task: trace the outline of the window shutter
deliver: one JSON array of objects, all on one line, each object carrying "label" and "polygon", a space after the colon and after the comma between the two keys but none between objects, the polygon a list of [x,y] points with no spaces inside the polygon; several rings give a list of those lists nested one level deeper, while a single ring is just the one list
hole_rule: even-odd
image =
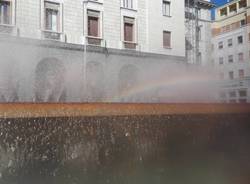
[{"label": "window shutter", "polygon": [[125,23],[124,26],[124,39],[125,41],[129,41],[132,42],[133,40],[133,24],[129,23]]},{"label": "window shutter", "polygon": [[52,28],[52,13],[50,9],[46,9],[46,28],[47,30],[51,30]]},{"label": "window shutter", "polygon": [[90,17],[89,15],[88,20],[88,35],[91,36],[98,37],[98,18],[96,17]]},{"label": "window shutter", "polygon": [[171,33],[166,31],[164,31],[163,34],[163,43],[164,47],[170,47],[171,45]]}]

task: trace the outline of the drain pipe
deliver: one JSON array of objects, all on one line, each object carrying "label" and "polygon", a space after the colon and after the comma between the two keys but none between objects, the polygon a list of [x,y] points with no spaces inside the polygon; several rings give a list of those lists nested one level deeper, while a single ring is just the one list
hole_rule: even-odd
[{"label": "drain pipe", "polygon": [[[86,73],[87,69],[86,71],[87,59],[87,38],[88,37],[84,36],[84,50],[83,65],[83,95],[86,94],[87,90],[86,87],[87,89],[87,82],[86,84],[87,80],[87,75]],[[85,100],[84,96],[83,99]]]},{"label": "drain pipe", "polygon": [[87,1],[83,1],[83,29],[84,34],[83,39],[84,45],[83,50],[84,48],[83,64],[83,90],[81,92],[82,96],[82,100],[85,101],[86,101],[85,97],[84,97],[87,91],[87,82],[86,84],[87,80],[86,70],[87,60],[87,42],[86,25],[85,27],[86,23],[87,10],[86,5]]}]

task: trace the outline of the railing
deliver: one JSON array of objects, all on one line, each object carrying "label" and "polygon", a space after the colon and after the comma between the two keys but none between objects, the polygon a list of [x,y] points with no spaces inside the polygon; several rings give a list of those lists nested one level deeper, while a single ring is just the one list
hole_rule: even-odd
[{"label": "railing", "polygon": [[60,41],[61,39],[62,32],[61,34],[61,32],[57,32],[49,30],[45,30],[41,31],[43,32],[43,38],[51,40],[56,40]]},{"label": "railing", "polygon": [[123,45],[125,49],[134,49],[135,50],[138,44],[134,42],[130,41],[123,41]]},{"label": "railing", "polygon": [[102,46],[102,41],[103,39],[99,37],[87,36],[86,37],[87,41],[86,39],[88,45],[91,45]]}]

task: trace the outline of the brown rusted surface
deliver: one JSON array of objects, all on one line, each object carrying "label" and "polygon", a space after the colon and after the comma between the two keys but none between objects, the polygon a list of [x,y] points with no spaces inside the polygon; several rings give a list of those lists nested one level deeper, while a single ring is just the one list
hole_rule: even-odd
[{"label": "brown rusted surface", "polygon": [[191,114],[239,114],[241,113],[246,114],[250,113],[250,104],[110,104],[106,103],[98,104],[75,104],[71,103],[65,104],[45,104],[13,103],[8,104],[0,104],[0,118],[17,118],[28,117],[26,118],[34,117],[32,118],[41,117],[66,117],[89,116],[113,116],[136,115],[160,115]]}]

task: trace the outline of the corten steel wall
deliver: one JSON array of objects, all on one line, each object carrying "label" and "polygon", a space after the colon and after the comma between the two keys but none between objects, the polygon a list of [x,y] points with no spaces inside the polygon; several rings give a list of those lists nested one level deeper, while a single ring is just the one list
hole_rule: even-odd
[{"label": "corten steel wall", "polygon": [[[84,52],[84,46],[51,41],[16,38],[1,37],[0,50],[0,67],[1,71],[0,82],[0,101],[4,101],[11,102],[15,101],[22,102],[47,101],[53,102],[62,101],[66,102],[101,101],[109,101],[107,102],[117,101],[116,97],[119,96],[121,80],[120,79],[122,69],[126,69],[131,70],[123,72],[129,76],[136,76],[136,79],[130,77],[130,82],[136,81],[134,85],[139,85],[158,77],[163,74],[171,73],[176,76],[180,73],[185,73],[187,69],[185,62],[185,58],[181,57],[159,55],[133,51],[129,50],[119,50],[97,47],[87,46],[87,52]],[[129,82],[126,86],[126,78],[125,81],[124,90],[129,87]],[[178,69],[178,72],[173,73],[173,68]],[[146,99],[146,101],[151,99],[150,94]],[[57,93],[54,97],[51,93]],[[135,75],[129,73],[134,71]],[[102,93],[102,95],[98,94],[98,91]]]},{"label": "corten steel wall", "polygon": [[41,184],[68,183],[97,183],[135,183],[154,183],[158,184],[169,183],[188,183],[192,184],[216,182],[226,184],[236,183],[249,184],[250,156],[250,133],[250,110],[249,105],[189,104],[150,105],[134,104],[123,105],[119,104],[70,104],[0,104],[0,111],[0,177],[0,183],[9,184],[28,184],[37,183]]}]

